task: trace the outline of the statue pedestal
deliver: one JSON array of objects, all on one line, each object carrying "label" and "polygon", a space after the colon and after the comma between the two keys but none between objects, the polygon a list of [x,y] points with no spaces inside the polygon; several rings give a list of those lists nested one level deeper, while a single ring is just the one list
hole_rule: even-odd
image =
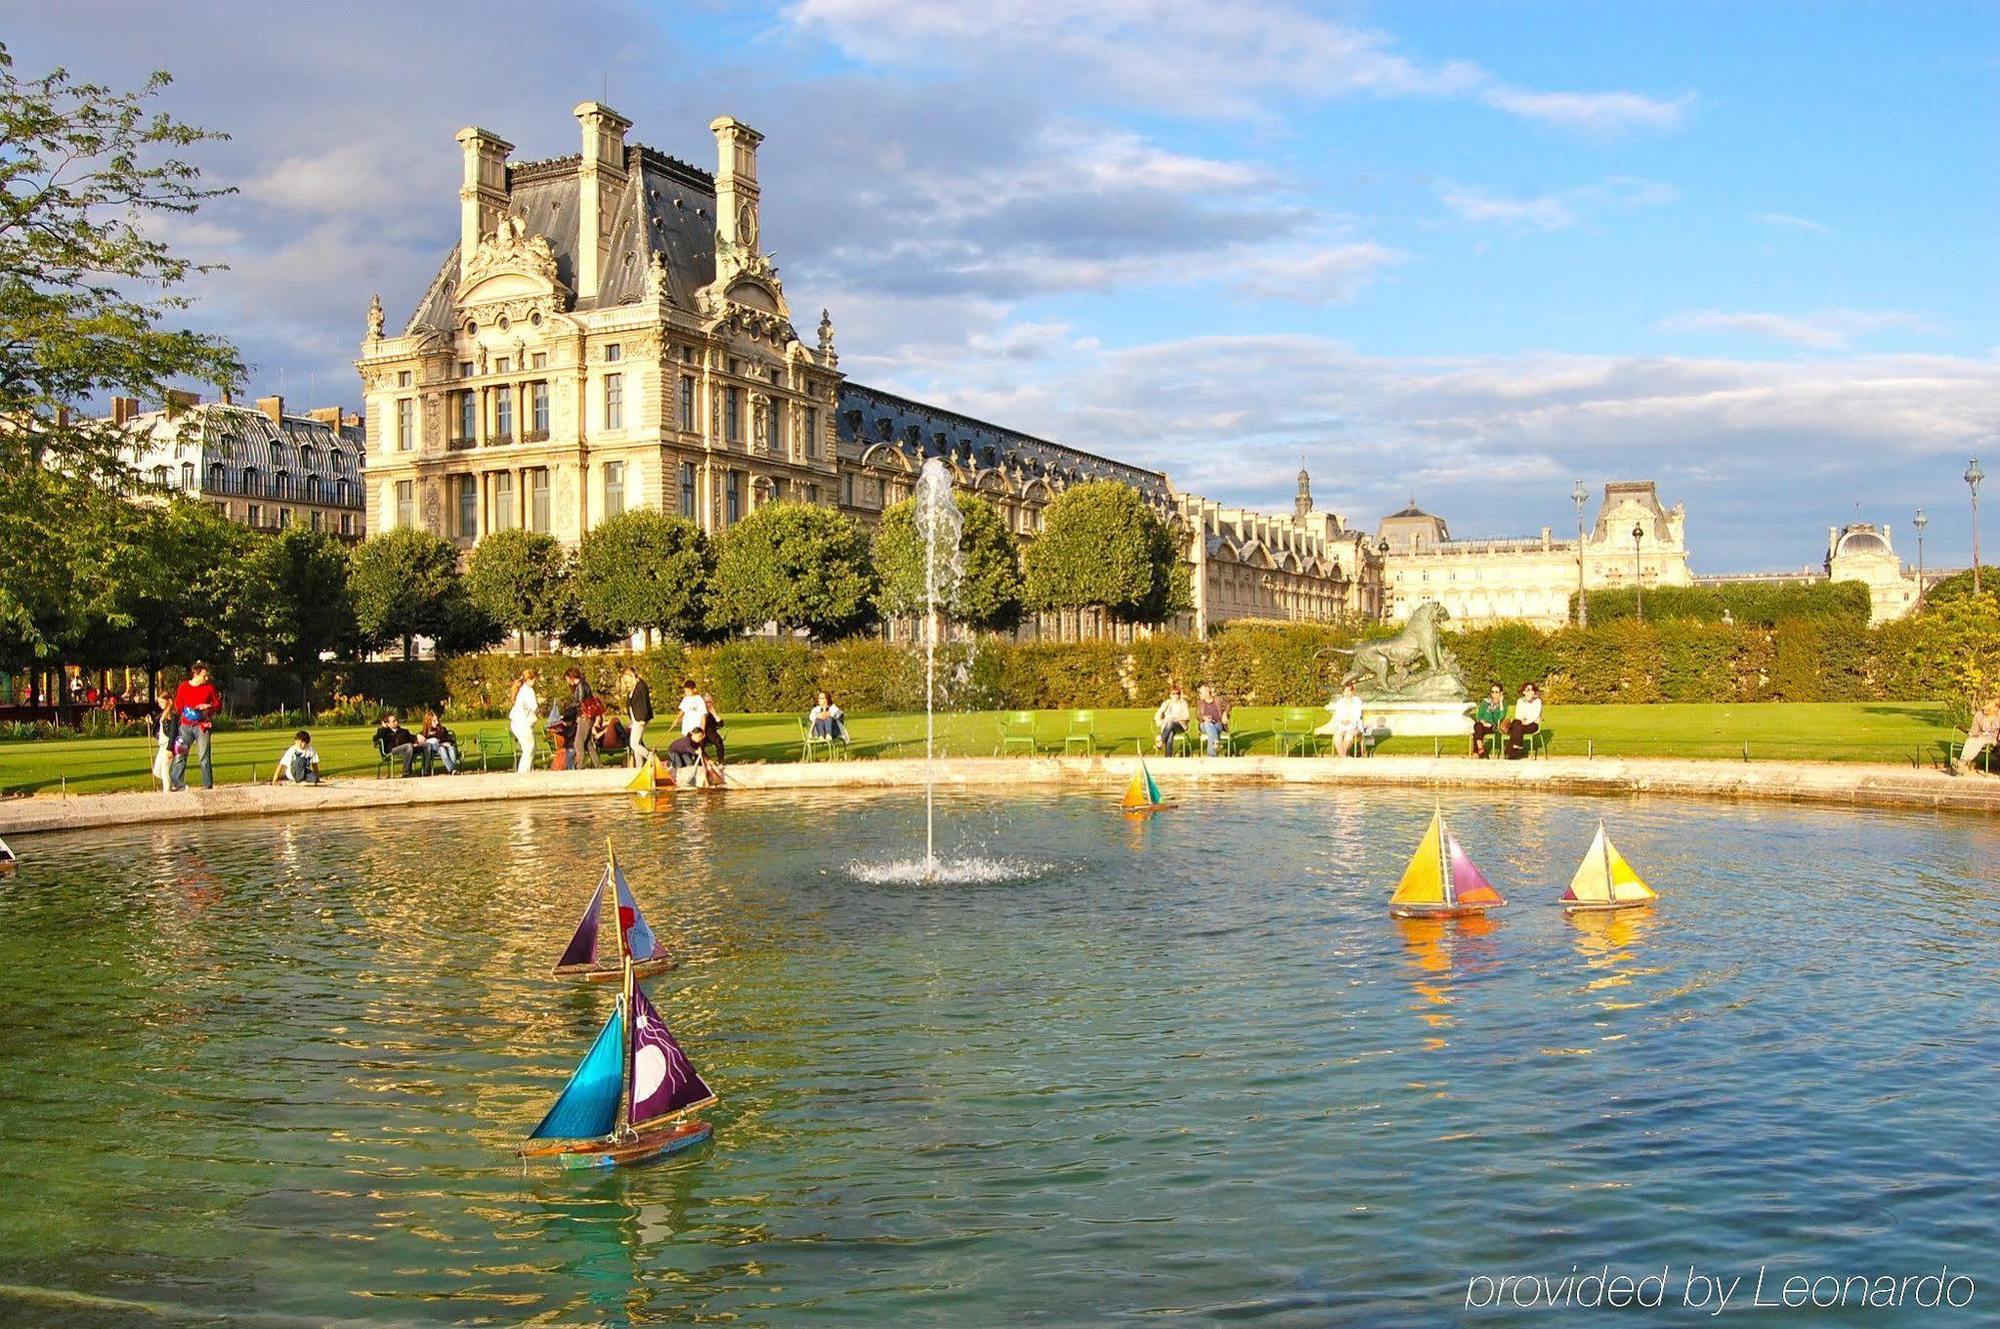
[{"label": "statue pedestal", "polygon": [[1469,736],[1472,732],[1471,701],[1454,701],[1385,700],[1364,702],[1363,721],[1368,728],[1385,728],[1392,737],[1432,737]]}]

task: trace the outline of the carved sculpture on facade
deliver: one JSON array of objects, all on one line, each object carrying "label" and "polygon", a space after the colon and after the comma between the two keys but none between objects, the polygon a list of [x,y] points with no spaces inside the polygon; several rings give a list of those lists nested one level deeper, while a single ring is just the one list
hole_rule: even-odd
[{"label": "carved sculpture on facade", "polygon": [[838,356],[835,344],[834,325],[828,309],[823,308],[818,327],[818,337],[820,358],[823,365],[831,369],[838,364]]},{"label": "carved sculpture on facade", "polygon": [[385,312],[378,292],[372,296],[367,317],[369,336],[372,341],[380,341],[383,337],[385,322]]},{"label": "carved sculpture on facade", "polygon": [[425,482],[423,511],[426,529],[436,535],[443,535],[442,499],[438,482],[434,479]]}]

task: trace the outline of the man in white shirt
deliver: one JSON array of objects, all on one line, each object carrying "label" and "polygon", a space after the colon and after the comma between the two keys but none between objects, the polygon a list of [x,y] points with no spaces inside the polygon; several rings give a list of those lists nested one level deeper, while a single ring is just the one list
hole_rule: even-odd
[{"label": "man in white shirt", "polygon": [[702,727],[708,712],[708,706],[692,679],[684,681],[684,694],[679,704],[679,712],[683,737],[690,734]]},{"label": "man in white shirt", "polygon": [[1508,722],[1505,755],[1510,759],[1518,759],[1526,755],[1528,737],[1539,730],[1543,706],[1538,686],[1531,682],[1524,684],[1515,708],[1514,718]]},{"label": "man in white shirt", "polygon": [[1332,718],[1335,757],[1343,757],[1354,755],[1362,735],[1363,723],[1363,705],[1352,680],[1343,684],[1341,695],[1335,701],[1332,708]]}]

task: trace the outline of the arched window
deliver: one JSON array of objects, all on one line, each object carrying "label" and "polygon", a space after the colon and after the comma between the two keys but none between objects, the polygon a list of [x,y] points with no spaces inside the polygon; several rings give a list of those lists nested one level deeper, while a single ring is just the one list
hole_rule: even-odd
[{"label": "arched window", "polygon": [[281,471],[274,476],[275,490],[275,496],[282,500],[291,500],[294,496],[294,478],[289,472]]},{"label": "arched window", "polygon": [[184,462],[181,467],[181,486],[184,490],[193,491],[196,487],[196,469],[193,462]]},{"label": "arched window", "polygon": [[210,464],[209,471],[209,488],[211,492],[220,493],[225,492],[226,474],[224,465],[220,462]]},{"label": "arched window", "polygon": [[299,451],[299,461],[300,469],[309,472],[313,471],[317,468],[318,460],[316,450],[310,446],[302,446]]},{"label": "arched window", "polygon": [[160,488],[165,489],[169,482],[169,474],[167,466],[161,465],[154,468],[152,474],[153,483]]},{"label": "arched window", "polygon": [[336,480],[335,491],[336,501],[339,505],[346,506],[350,504],[350,493],[349,482],[345,479]]},{"label": "arched window", "polygon": [[320,500],[321,486],[320,477],[316,474],[308,474],[305,481],[305,493],[306,501],[317,504]]},{"label": "arched window", "polygon": [[243,494],[250,496],[262,496],[262,481],[259,471],[254,467],[246,467],[243,472]]}]

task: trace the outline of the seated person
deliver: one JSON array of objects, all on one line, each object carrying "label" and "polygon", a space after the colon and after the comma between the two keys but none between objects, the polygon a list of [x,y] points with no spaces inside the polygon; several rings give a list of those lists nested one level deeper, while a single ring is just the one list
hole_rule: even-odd
[{"label": "seated person", "polygon": [[403,775],[411,775],[416,757],[421,753],[426,777],[432,773],[434,757],[432,750],[416,735],[401,727],[394,713],[383,715],[373,739],[373,746],[386,761],[400,755],[403,760]]},{"label": "seated person", "polygon": [[1492,736],[1501,732],[1506,716],[1506,705],[1502,686],[1497,682],[1490,686],[1487,698],[1478,705],[1474,718],[1472,745],[1475,756],[1482,759],[1487,758]]},{"label": "seated person", "polygon": [[817,693],[816,702],[808,717],[810,736],[816,740],[846,741],[847,735],[844,726],[844,713],[834,702],[829,692],[822,690]]},{"label": "seated person", "polygon": [[1953,774],[1960,774],[1973,767],[1983,753],[2000,744],[2000,697],[1987,701],[1974,715],[1968,724],[1967,739],[1958,759],[1948,767]]},{"label": "seated person", "polygon": [[1537,685],[1531,682],[1523,685],[1521,694],[1516,704],[1514,718],[1508,722],[1505,755],[1508,759],[1519,759],[1527,754],[1529,736],[1539,731],[1542,714],[1542,703]]},{"label": "seated person", "polygon": [[1156,708],[1154,722],[1158,735],[1155,747],[1162,753],[1170,752],[1175,736],[1186,732],[1190,717],[1190,709],[1180,686],[1176,684],[1171,687],[1168,697]]},{"label": "seated person", "polygon": [[447,774],[456,773],[459,763],[459,752],[454,733],[442,723],[441,718],[436,711],[426,711],[424,725],[420,738],[442,763]]},{"label": "seated person", "polygon": [[550,770],[561,771],[575,769],[575,755],[572,741],[575,731],[562,700],[559,696],[552,701],[544,726],[552,747]]},{"label": "seated person", "polygon": [[584,750],[591,755],[593,761],[598,754],[619,752],[625,749],[628,739],[628,733],[615,714],[603,709],[590,723],[590,734],[589,741]]},{"label": "seated person", "polygon": [[1341,694],[1331,706],[1335,757],[1353,756],[1361,740],[1363,728],[1363,705],[1353,681],[1343,682]]},{"label": "seated person", "polygon": [[1211,757],[1218,755],[1221,737],[1228,730],[1230,707],[1218,698],[1209,683],[1198,686],[1196,717],[1203,739],[1206,754]]},{"label": "seated person", "polygon": [[285,752],[278,762],[271,783],[290,782],[298,784],[316,784],[320,783],[319,756],[312,745],[310,732],[301,730],[296,733],[294,742]]}]

